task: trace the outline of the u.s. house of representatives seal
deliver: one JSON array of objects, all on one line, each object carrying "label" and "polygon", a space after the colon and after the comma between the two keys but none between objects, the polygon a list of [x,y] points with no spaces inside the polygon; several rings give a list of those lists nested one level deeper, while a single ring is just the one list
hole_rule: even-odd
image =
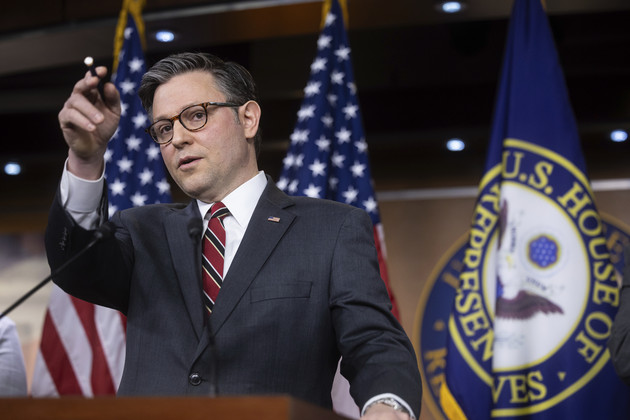
[{"label": "u.s. house of representatives seal", "polygon": [[[440,388],[444,382],[447,333],[451,336],[456,348],[471,369],[490,389],[493,406],[492,417],[515,416],[542,411],[561,403],[589,383],[608,361],[606,343],[617,307],[623,262],[622,247],[630,242],[630,228],[609,216],[598,216],[587,178],[569,160],[547,149],[525,141],[509,139],[504,142],[503,162],[488,172],[482,180],[469,234],[464,235],[447,253],[433,270],[418,305],[414,337],[429,407],[435,416],[444,416],[439,403]],[[481,362],[490,361],[491,372]],[[567,365],[568,358],[572,369],[557,368]]]}]

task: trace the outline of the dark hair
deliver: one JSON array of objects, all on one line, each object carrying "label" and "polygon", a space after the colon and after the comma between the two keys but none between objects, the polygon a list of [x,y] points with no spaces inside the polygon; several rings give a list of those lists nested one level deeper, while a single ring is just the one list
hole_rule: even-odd
[{"label": "dark hair", "polygon": [[[174,76],[194,71],[207,71],[213,76],[218,88],[225,96],[225,101],[239,104],[243,104],[250,100],[257,101],[256,86],[251,74],[242,66],[234,62],[227,62],[209,53],[186,53],[172,54],[153,65],[144,75],[138,93],[143,106],[151,118],[154,95],[157,88],[170,80]],[[260,128],[253,138],[257,155],[260,148],[261,137]]]}]

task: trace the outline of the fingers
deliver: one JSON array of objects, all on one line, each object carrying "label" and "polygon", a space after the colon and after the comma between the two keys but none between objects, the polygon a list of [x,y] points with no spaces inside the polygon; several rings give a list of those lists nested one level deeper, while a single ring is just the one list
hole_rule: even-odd
[{"label": "fingers", "polygon": [[[93,76],[90,71],[86,72],[85,78],[86,82],[85,87],[89,89],[91,94],[94,94],[93,90],[97,89],[103,97],[100,98],[111,111],[116,115],[120,115],[120,95],[114,84],[110,82],[104,83],[101,90],[99,90],[99,83],[103,83],[104,78],[107,76],[107,68],[103,66],[95,67],[98,77]],[[99,98],[95,97],[95,101]]]},{"label": "fingers", "polygon": [[72,93],[78,93],[86,95],[91,91],[96,89],[101,78],[105,77],[107,73],[107,69],[102,66],[95,68],[98,76],[93,76],[90,71],[86,71],[85,76],[76,83],[73,89]]},{"label": "fingers", "polygon": [[120,95],[115,86],[111,83],[105,83],[103,90],[103,98],[98,92],[99,81],[107,75],[107,68],[103,66],[95,67],[96,72],[98,76],[93,76],[89,70],[85,72],[85,76],[74,85],[71,95],[66,101],[58,116],[62,129],[73,129],[78,128],[87,131],[94,131],[97,125],[103,122],[105,118],[118,118],[120,115]]},{"label": "fingers", "polygon": [[90,132],[95,130],[97,125],[103,122],[104,116],[102,112],[97,107],[86,95],[82,93],[84,91],[75,89],[64,105],[58,116],[61,128],[66,129],[68,128],[73,129],[78,128],[82,130]]},{"label": "fingers", "polygon": [[117,115],[121,115],[121,103],[120,94],[116,86],[112,83],[106,83],[103,90],[105,98],[104,99],[106,105],[110,110],[112,112]]}]

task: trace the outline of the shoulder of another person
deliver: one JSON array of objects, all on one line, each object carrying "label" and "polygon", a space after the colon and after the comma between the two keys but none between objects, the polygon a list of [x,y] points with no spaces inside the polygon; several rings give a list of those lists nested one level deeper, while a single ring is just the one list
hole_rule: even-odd
[{"label": "shoulder of another person", "polygon": [[4,334],[8,331],[15,328],[15,324],[13,320],[7,317],[4,317],[0,319],[0,336],[4,335]]}]

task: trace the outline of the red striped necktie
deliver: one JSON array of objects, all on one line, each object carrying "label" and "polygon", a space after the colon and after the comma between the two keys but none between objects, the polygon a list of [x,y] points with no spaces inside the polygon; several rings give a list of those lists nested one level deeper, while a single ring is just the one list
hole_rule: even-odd
[{"label": "red striped necktie", "polygon": [[208,314],[212,313],[213,307],[222,285],[223,277],[225,252],[226,234],[224,226],[224,217],[228,215],[229,211],[225,205],[220,202],[216,202],[211,207],[209,212],[211,216],[203,240],[203,248],[202,265],[203,292],[204,303]]}]

